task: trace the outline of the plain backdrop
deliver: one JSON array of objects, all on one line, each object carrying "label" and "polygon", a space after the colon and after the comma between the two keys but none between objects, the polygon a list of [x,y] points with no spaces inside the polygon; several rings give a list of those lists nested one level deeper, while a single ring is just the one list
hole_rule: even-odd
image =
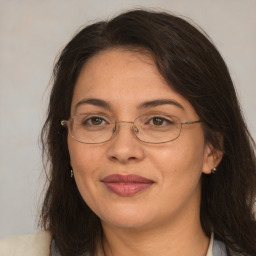
[{"label": "plain backdrop", "polygon": [[37,229],[38,215],[45,177],[42,165],[40,147],[38,142],[41,128],[44,120],[50,88],[50,79],[54,61],[57,55],[78,29],[89,23],[110,18],[124,10],[133,8],[146,7],[156,10],[168,10],[175,14],[189,17],[203,28],[210,36],[226,61],[234,81],[249,128],[255,139],[256,137],[256,84],[256,0],[250,0],[153,0],[104,0],[7,0],[0,0],[0,160],[0,236],[30,233]]}]

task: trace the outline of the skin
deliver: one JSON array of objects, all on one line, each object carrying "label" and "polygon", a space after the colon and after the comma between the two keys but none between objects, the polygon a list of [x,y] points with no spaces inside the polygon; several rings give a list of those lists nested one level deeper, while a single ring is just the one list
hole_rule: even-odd
[{"label": "skin", "polygon": [[[200,199],[201,177],[202,173],[209,174],[221,159],[212,152],[210,145],[205,141],[202,123],[183,126],[180,137],[173,141],[162,144],[149,144],[138,140],[133,133],[131,124],[120,124],[117,134],[108,142],[99,144],[83,144],[74,140],[68,134],[68,144],[72,166],[76,183],[83,198],[88,205],[101,219],[104,232],[104,247],[106,255],[120,256],[131,255],[190,255],[202,256],[206,254],[209,243],[209,239],[203,232],[200,222]],[[183,122],[200,120],[198,115],[188,101],[172,89],[160,75],[150,55],[117,48],[101,52],[89,59],[82,69],[75,86],[71,109],[71,116],[85,111],[100,112],[113,116],[116,120],[129,121],[134,121],[137,116],[152,111],[168,112],[177,117]],[[136,174],[151,180],[155,183],[148,188],[132,196],[122,197],[108,190],[101,180],[110,174]],[[171,104],[165,104],[144,109],[137,109],[141,103],[157,99],[171,99],[179,103],[184,109]],[[109,103],[110,109],[90,104],[81,104],[76,108],[77,103],[89,98],[95,98],[103,100]]]}]

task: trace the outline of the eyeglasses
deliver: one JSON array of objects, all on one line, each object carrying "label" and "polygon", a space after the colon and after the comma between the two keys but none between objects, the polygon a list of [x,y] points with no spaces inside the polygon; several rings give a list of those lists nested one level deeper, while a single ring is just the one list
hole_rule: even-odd
[{"label": "eyeglasses", "polygon": [[87,113],[85,114],[78,114],[73,116],[68,120],[62,120],[61,123],[62,126],[67,126],[72,138],[77,141],[81,143],[92,144],[97,144],[106,142],[112,139],[112,138],[117,132],[119,128],[120,124],[127,123],[132,125],[132,130],[135,136],[141,141],[146,142],[144,143],[159,144],[164,143],[172,141],[176,139],[180,136],[181,130],[183,125],[189,125],[202,122],[201,120],[196,121],[182,122],[176,117],[166,114],[145,114],[138,117],[133,121],[120,121],[116,120],[112,117],[104,114],[94,113]]}]

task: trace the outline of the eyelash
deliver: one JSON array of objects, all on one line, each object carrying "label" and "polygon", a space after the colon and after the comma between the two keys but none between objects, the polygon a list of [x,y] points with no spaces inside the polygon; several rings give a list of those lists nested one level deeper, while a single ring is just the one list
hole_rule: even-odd
[{"label": "eyelash", "polygon": [[164,117],[160,116],[152,116],[148,121],[147,123],[151,123],[149,122],[154,121],[155,118],[155,120],[160,119],[162,123],[163,122],[164,122],[168,124],[173,124],[174,122]]},{"label": "eyelash", "polygon": [[[85,125],[90,122],[93,122],[91,121],[95,118],[96,119],[100,119],[102,123],[102,121],[103,121],[107,123],[111,123],[109,122],[104,118],[100,116],[96,115],[95,116],[90,116],[85,118],[87,119],[82,120],[82,124]],[[92,125],[94,124],[89,124]]]}]

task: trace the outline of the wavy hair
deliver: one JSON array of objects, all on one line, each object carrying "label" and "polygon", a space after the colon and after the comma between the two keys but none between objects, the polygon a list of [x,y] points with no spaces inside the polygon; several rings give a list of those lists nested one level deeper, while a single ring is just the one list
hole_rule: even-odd
[{"label": "wavy hair", "polygon": [[256,255],[256,227],[255,214],[253,208],[255,202],[256,188],[256,173],[255,144],[247,128],[243,118],[232,81],[227,67],[223,59],[207,35],[182,18],[163,12],[157,12],[142,10],[133,10],[121,14],[110,20],[92,24],[84,28],[74,36],[61,53],[55,65],[53,75],[53,85],[50,98],[47,118],[42,131],[42,138],[43,150],[49,168],[48,173],[48,187],[42,207],[40,225],[51,232],[58,249],[63,256],[88,254],[95,255],[98,244],[102,239],[103,232],[99,219],[86,204],[80,195],[74,180],[70,179],[70,159],[67,144],[67,132],[60,124],[61,120],[69,119],[72,98],[75,84],[81,70],[86,61],[100,51],[116,47],[140,51],[145,50],[151,53],[159,72],[171,87],[190,102],[203,122],[205,138],[214,148],[225,153],[216,173],[209,175],[202,175],[202,192],[200,214],[202,228],[208,237],[212,231],[232,250],[244,254]]}]

